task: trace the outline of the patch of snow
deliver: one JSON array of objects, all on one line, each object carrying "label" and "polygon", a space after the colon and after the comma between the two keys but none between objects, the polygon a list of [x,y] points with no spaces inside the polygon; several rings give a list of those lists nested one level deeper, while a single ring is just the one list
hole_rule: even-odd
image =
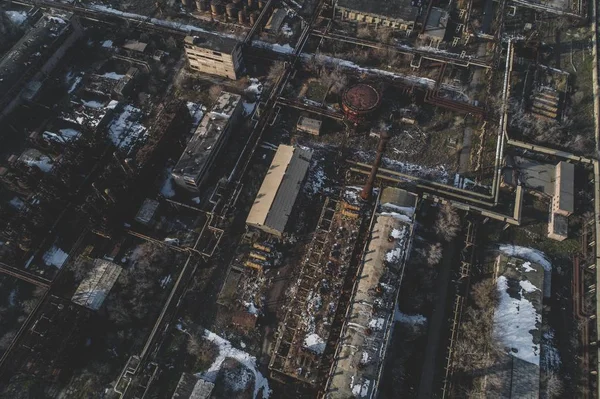
[{"label": "patch of snow", "polygon": [[200,204],[201,200],[200,201],[200,197],[195,197],[190,200],[196,204]]},{"label": "patch of snow", "polygon": [[219,352],[218,356],[206,372],[199,373],[195,376],[214,383],[218,373],[225,359],[230,358],[235,359],[253,373],[255,378],[254,397],[255,399],[259,398],[259,394],[262,390],[262,398],[265,399],[269,398],[271,391],[269,387],[268,381],[257,368],[256,357],[253,356],[232,346],[231,342],[205,329],[204,338],[218,346]]},{"label": "patch of snow", "polygon": [[107,40],[102,43],[102,47],[107,48],[111,48],[113,45],[113,41],[111,40]]},{"label": "patch of snow", "polygon": [[59,129],[59,134],[48,131],[42,132],[42,136],[44,139],[58,143],[65,143],[70,142],[79,137],[81,133],[77,130],[71,128]]},{"label": "patch of snow", "polygon": [[42,171],[47,173],[54,167],[53,162],[48,156],[41,154],[34,157],[26,153],[24,153],[19,159],[26,164],[30,166],[36,166]]},{"label": "patch of snow", "polygon": [[376,318],[378,319],[371,319],[368,325],[369,327],[370,328],[375,331],[378,331],[382,329],[385,323],[385,319],[381,318]]},{"label": "patch of snow", "polygon": [[543,370],[548,371],[552,371],[559,372],[561,364],[561,360],[559,352],[556,346],[555,337],[555,333],[553,329],[549,328],[546,332],[543,333],[541,341],[541,359],[540,366]]},{"label": "patch of snow", "polygon": [[135,141],[142,137],[147,128],[137,122],[140,120],[142,114],[141,110],[130,105],[126,105],[123,109],[122,113],[117,116],[111,123],[108,128],[109,136],[112,142],[118,147],[124,149],[130,149]]},{"label": "patch of snow", "polygon": [[541,321],[541,316],[536,310],[531,302],[522,295],[524,290],[522,288],[518,299],[512,296],[508,292],[508,279],[504,276],[500,276],[497,280],[497,289],[499,293],[499,302],[494,317],[494,337],[507,348],[509,353],[516,357],[525,361],[536,365],[540,365],[540,348],[539,344],[534,343],[532,332],[538,330],[538,325]]},{"label": "patch of snow", "polygon": [[259,80],[255,78],[250,78],[250,85],[246,88],[245,92],[254,96],[254,102],[243,101],[244,115],[248,116],[252,114],[255,110],[260,98],[263,89],[263,85],[259,81]]},{"label": "patch of snow", "polygon": [[284,36],[289,38],[289,37],[293,36],[293,31],[286,22],[284,24],[281,29],[282,33]]},{"label": "patch of snow", "polygon": [[256,307],[253,302],[244,302],[244,306],[245,305],[248,312],[249,313],[254,315],[258,315],[259,314],[259,310]]},{"label": "patch of snow", "polygon": [[192,119],[192,128],[191,133],[193,134],[198,126],[201,120],[204,115],[202,104],[200,104],[192,102],[187,102],[186,105],[190,115]]},{"label": "patch of snow", "polygon": [[16,297],[18,292],[18,288],[14,288],[10,291],[8,299],[10,306],[15,306],[16,302]]},{"label": "patch of snow", "polygon": [[294,48],[292,47],[288,44],[282,45],[275,43],[269,43],[262,41],[256,40],[252,42],[252,45],[256,47],[269,49],[275,52],[283,54],[291,54],[294,52]]},{"label": "patch of snow", "polygon": [[538,288],[528,280],[523,280],[519,282],[520,286],[523,290],[523,291],[527,293],[531,293],[537,291],[539,291],[539,288]]},{"label": "patch of snow", "polygon": [[126,75],[118,74],[115,72],[107,72],[100,76],[114,80],[119,80],[123,78]]},{"label": "patch of snow", "polygon": [[414,207],[406,207],[400,206],[390,203],[385,203],[380,206],[384,209],[391,210],[405,215],[411,217],[414,215],[415,209]]},{"label": "patch of snow", "polygon": [[72,72],[69,72],[66,76],[66,83],[71,85],[69,86],[68,93],[70,94],[75,91],[77,87],[80,83],[82,80],[83,76],[79,75],[74,77],[73,76]]},{"label": "patch of snow", "polygon": [[226,34],[221,32],[217,33],[200,28],[195,26],[173,21],[168,21],[156,18],[150,18],[149,21],[147,16],[120,11],[110,7],[99,4],[90,4],[89,8],[120,16],[127,18],[149,23],[155,25],[179,30],[188,34],[192,34],[196,32],[208,33],[213,35],[235,39],[241,39],[234,35],[230,34]]},{"label": "patch of snow", "polygon": [[18,210],[19,210],[23,209],[26,205],[24,201],[21,198],[17,197],[13,197],[9,202],[10,205],[14,208]]},{"label": "patch of snow", "polygon": [[531,262],[524,262],[521,266],[521,267],[523,270],[522,271],[526,273],[526,272],[537,271],[532,267],[531,266]]},{"label": "patch of snow", "polygon": [[369,390],[370,384],[370,380],[366,379],[361,383],[354,384],[354,375],[353,377],[350,386],[352,390],[352,394],[356,397],[367,397]]},{"label": "patch of snow", "polygon": [[44,262],[47,266],[54,266],[58,268],[61,268],[67,259],[69,255],[61,249],[55,245],[54,245],[45,252],[42,258]]},{"label": "patch of snow", "polygon": [[[510,244],[504,244],[499,246],[500,251],[509,256],[518,258],[541,265],[544,270],[544,284],[543,291],[545,297],[550,297],[551,293],[551,283],[552,265],[544,253],[538,250],[528,247],[517,246]],[[525,272],[534,270],[529,262],[528,266],[523,265],[522,267],[526,268]]]},{"label": "patch of snow", "polygon": [[306,336],[304,340],[303,346],[314,353],[319,355],[323,353],[325,349],[326,345],[325,341],[316,333],[313,333]]},{"label": "patch of snow", "polygon": [[5,11],[5,13],[8,17],[10,21],[14,24],[18,26],[22,25],[26,20],[27,18],[27,12],[25,11]]},{"label": "patch of snow", "polygon": [[167,287],[172,280],[172,278],[171,274],[170,274],[160,279],[159,283],[161,287],[163,289]]},{"label": "patch of snow", "polygon": [[54,16],[47,16],[48,20],[49,20],[62,25],[66,25],[67,24],[65,20],[61,18]]},{"label": "patch of snow", "polygon": [[89,101],[81,100],[82,104],[87,107],[97,109],[101,108],[105,105],[97,101],[91,100]]},{"label": "patch of snow", "polygon": [[414,325],[427,325],[427,318],[424,316],[419,314],[413,315],[409,315],[404,313],[397,309],[394,316],[395,321],[407,324]]},{"label": "patch of snow", "polygon": [[169,245],[178,246],[180,245],[179,239],[177,238],[173,238],[167,237],[162,241]]},{"label": "patch of snow", "polygon": [[407,216],[407,215],[394,212],[383,212],[379,214],[382,216],[391,216],[396,219],[407,223],[411,223],[412,221],[411,217]]},{"label": "patch of snow", "polygon": [[172,170],[172,168],[168,168],[165,170],[166,174],[166,175],[162,185],[160,191],[163,196],[167,198],[171,198],[175,196],[174,183],[173,178],[171,174]]}]

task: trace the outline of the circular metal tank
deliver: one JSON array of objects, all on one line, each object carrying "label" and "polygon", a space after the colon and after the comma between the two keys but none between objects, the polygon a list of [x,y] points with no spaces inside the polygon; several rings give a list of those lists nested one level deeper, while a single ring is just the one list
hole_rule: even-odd
[{"label": "circular metal tank", "polygon": [[241,9],[242,0],[232,0],[235,5],[236,5],[238,9]]},{"label": "circular metal tank", "polygon": [[258,0],[258,9],[261,10],[262,10],[262,9],[264,6],[264,1],[262,0]]},{"label": "circular metal tank", "polygon": [[240,10],[238,13],[238,23],[241,24],[245,24],[246,22],[246,15],[245,10]]},{"label": "circular metal tank", "polygon": [[347,89],[342,96],[342,108],[347,118],[351,121],[357,123],[361,122],[380,105],[381,99],[380,93],[371,85],[363,83],[359,83]]},{"label": "circular metal tank", "polygon": [[254,4],[254,0],[247,0],[247,4],[248,8],[251,8],[249,9],[253,8]]},{"label": "circular metal tank", "polygon": [[221,1],[222,0],[212,0],[211,3],[211,12],[213,16],[219,16],[223,14],[223,5]]},{"label": "circular metal tank", "polygon": [[251,25],[253,26],[256,22],[257,17],[257,13],[255,12],[251,12],[249,16],[249,20]]},{"label": "circular metal tank", "polygon": [[237,18],[237,15],[238,11],[234,3],[228,3],[226,6],[226,14],[228,18],[235,19]]},{"label": "circular metal tank", "polygon": [[181,0],[182,5],[186,8],[190,5],[190,1],[189,3],[190,0]]},{"label": "circular metal tank", "polygon": [[208,2],[205,0],[196,0],[196,4],[198,11],[204,12],[208,11]]}]

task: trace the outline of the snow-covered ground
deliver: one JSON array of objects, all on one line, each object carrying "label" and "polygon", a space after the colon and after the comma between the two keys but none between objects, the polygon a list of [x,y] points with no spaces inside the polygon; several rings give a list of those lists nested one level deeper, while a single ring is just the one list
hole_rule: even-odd
[{"label": "snow-covered ground", "polygon": [[192,102],[187,102],[186,105],[190,115],[192,119],[192,126],[191,133],[193,134],[198,126],[204,114],[205,108],[200,104]]},{"label": "snow-covered ground", "polygon": [[407,324],[418,326],[422,325],[426,325],[427,319],[425,316],[417,314],[415,315],[409,315],[404,313],[397,309],[394,316],[395,321]]},{"label": "snow-covered ground", "polygon": [[320,355],[324,352],[326,345],[325,341],[316,333],[307,334],[304,340],[303,346],[314,353]]},{"label": "snow-covered ground", "polygon": [[160,191],[163,196],[167,198],[171,198],[175,196],[174,183],[173,178],[171,174],[173,168],[166,168],[164,172],[164,178],[162,186]]},{"label": "snow-covered ground", "polygon": [[535,342],[533,332],[538,331],[541,323],[541,316],[530,301],[523,295],[528,292],[522,285],[516,295],[509,293],[509,280],[504,276],[499,276],[497,280],[497,288],[499,295],[499,302],[494,317],[494,338],[506,348],[508,353],[515,357],[536,365],[540,365],[540,344]]},{"label": "snow-covered ground", "polygon": [[543,291],[545,297],[550,297],[551,293],[551,283],[552,265],[544,253],[538,250],[532,248],[517,246],[509,244],[504,244],[499,246],[499,250],[506,255],[528,261],[521,266],[525,272],[532,271],[537,271],[531,263],[538,264],[544,269],[544,284]]},{"label": "snow-covered ground", "polygon": [[210,331],[205,329],[204,338],[217,346],[219,350],[219,354],[207,371],[198,373],[197,376],[211,382],[215,382],[219,371],[225,359],[230,358],[234,359],[240,363],[253,373],[255,379],[254,396],[255,399],[261,397],[265,399],[269,398],[271,391],[269,387],[268,381],[257,368],[256,357],[232,346],[231,342]]},{"label": "snow-covered ground", "polygon": [[11,22],[16,25],[19,26],[25,22],[27,18],[27,12],[25,11],[5,11],[6,14]]},{"label": "snow-covered ground", "polygon": [[250,85],[246,88],[245,93],[254,98],[254,102],[250,102],[245,100],[243,101],[244,113],[247,116],[252,115],[260,99],[262,93],[263,87],[259,80],[255,78],[250,78]]},{"label": "snow-covered ground", "polygon": [[108,128],[109,137],[113,143],[120,148],[125,149],[130,149],[134,142],[142,137],[146,131],[146,127],[138,123],[143,112],[137,108],[130,105],[125,105],[122,111],[111,123]]},{"label": "snow-covered ground", "polygon": [[61,268],[67,259],[68,258],[68,254],[62,250],[62,249],[55,245],[54,245],[45,252],[42,258],[44,262],[47,266],[53,266],[59,268]]},{"label": "snow-covered ground", "polygon": [[30,166],[36,166],[42,171],[47,173],[52,169],[54,165],[51,159],[47,156],[40,153],[34,156],[32,152],[25,152],[20,156],[19,160]]}]

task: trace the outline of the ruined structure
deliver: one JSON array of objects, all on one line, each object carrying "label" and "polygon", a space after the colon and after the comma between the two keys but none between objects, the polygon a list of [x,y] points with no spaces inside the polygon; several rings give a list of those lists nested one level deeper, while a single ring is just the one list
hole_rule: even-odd
[{"label": "ruined structure", "polygon": [[243,109],[240,95],[223,92],[218,99],[212,110],[204,116],[172,172],[172,176],[178,185],[191,191],[199,191],[200,187],[207,176],[207,172],[211,166],[241,115]]},{"label": "ruined structure", "polygon": [[235,40],[212,34],[206,33],[186,37],[184,46],[190,68],[196,71],[226,77],[233,80],[237,79],[242,68],[243,61],[241,47],[240,43]]},{"label": "ruined structure", "polygon": [[415,1],[407,0],[370,1],[356,0],[337,0],[334,13],[335,17],[342,20],[347,20],[359,22],[365,22],[377,25],[390,27],[409,32],[414,29],[415,23],[419,10]]}]

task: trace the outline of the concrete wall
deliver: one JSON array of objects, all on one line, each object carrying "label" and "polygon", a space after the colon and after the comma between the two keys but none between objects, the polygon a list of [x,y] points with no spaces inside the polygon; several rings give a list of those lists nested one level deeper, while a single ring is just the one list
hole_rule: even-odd
[{"label": "concrete wall", "polygon": [[237,74],[240,69],[242,62],[241,47],[237,45],[231,54],[217,52],[210,49],[199,47],[195,45],[186,44],[185,49],[190,68],[197,71],[214,75],[222,76],[234,80],[238,78]]},{"label": "concrete wall", "polygon": [[358,11],[337,6],[335,12],[335,17],[342,20],[347,20],[370,23],[378,25],[396,28],[400,30],[411,30],[415,27],[413,21],[404,21],[400,19],[395,19],[384,16],[373,14],[363,13]]}]

